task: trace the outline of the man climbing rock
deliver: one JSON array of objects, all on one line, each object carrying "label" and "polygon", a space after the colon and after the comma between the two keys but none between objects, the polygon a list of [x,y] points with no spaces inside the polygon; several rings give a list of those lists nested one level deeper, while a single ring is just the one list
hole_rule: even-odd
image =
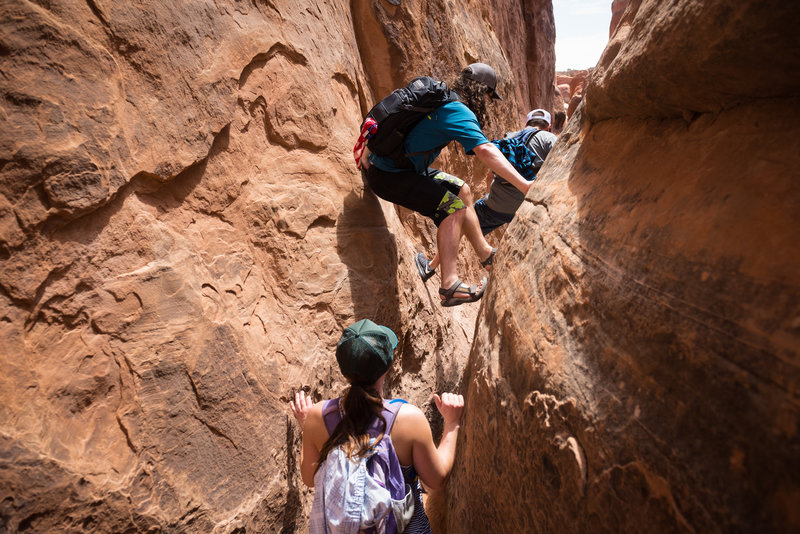
[{"label": "man climbing rock", "polygon": [[[517,185],[506,180],[494,173],[490,173],[487,178],[489,193],[475,203],[474,208],[483,236],[510,222],[524,199],[527,188],[524,193]],[[521,131],[507,133],[506,138],[523,138],[531,156],[532,176],[535,177],[553,146],[557,138],[550,130],[551,115],[547,110],[535,109],[528,113],[525,126]],[[433,276],[441,261],[438,252],[430,262],[421,251],[414,259],[423,282]]]},{"label": "man climbing rock", "polygon": [[486,166],[525,193],[530,185],[513,167],[494,144],[490,142],[482,132],[482,125],[487,116],[486,103],[492,99],[499,99],[496,73],[490,66],[483,63],[473,63],[462,70],[451,87],[459,99],[440,106],[429,113],[407,133],[404,145],[408,165],[365,151],[359,160],[366,181],[378,197],[410,209],[432,219],[437,228],[437,247],[441,257],[442,273],[440,295],[443,306],[454,306],[479,300],[485,291],[486,278],[475,286],[468,286],[459,279],[456,270],[458,248],[462,236],[466,236],[484,266],[490,270],[495,251],[483,237],[472,203],[471,190],[463,180],[440,170],[429,167],[448,143],[454,140],[460,143],[468,155],[476,155]]}]

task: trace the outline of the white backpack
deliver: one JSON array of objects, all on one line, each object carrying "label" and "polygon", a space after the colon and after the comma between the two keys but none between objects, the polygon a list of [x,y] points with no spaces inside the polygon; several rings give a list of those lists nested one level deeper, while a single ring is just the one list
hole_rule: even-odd
[{"label": "white backpack", "polygon": [[[400,404],[384,401],[384,415],[387,425],[383,438],[368,457],[348,458],[341,448],[332,449],[314,476],[315,491],[310,520],[310,534],[357,534],[361,532],[384,534],[403,533],[414,513],[414,498],[409,485],[405,483],[397,456],[389,434]],[[338,407],[338,398],[327,402],[323,408],[323,416],[330,434],[341,419]],[[373,442],[379,433],[377,420],[368,430]]]}]

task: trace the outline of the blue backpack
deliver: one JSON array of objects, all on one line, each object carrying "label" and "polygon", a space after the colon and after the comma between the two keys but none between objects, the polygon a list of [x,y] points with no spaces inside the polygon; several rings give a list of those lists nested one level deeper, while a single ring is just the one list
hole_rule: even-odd
[{"label": "blue backpack", "polygon": [[[389,434],[398,411],[404,402],[384,400],[383,415],[386,421],[386,428],[382,439],[367,457],[348,458],[341,447],[331,450],[314,477],[315,492],[309,525],[311,533],[330,534],[393,534],[402,533],[413,515],[414,507],[414,498],[409,485],[405,483],[400,464]],[[339,399],[325,401],[323,408],[323,417],[328,433],[332,434],[342,418]],[[367,431],[373,441],[380,433],[381,425],[377,417]]]},{"label": "blue backpack", "polygon": [[534,179],[538,171],[535,167],[536,154],[528,145],[529,141],[540,129],[533,129],[530,131],[523,131],[514,137],[501,139],[492,141],[500,150],[512,165],[525,179],[530,181]]}]

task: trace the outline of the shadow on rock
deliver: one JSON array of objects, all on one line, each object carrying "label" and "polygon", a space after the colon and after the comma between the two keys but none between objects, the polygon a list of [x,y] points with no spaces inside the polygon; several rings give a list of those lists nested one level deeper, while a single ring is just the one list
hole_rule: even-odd
[{"label": "shadow on rock", "polygon": [[400,330],[399,297],[397,279],[398,252],[394,237],[389,230],[379,200],[365,185],[360,196],[358,190],[351,192],[344,200],[342,213],[338,216],[337,229],[337,252],[348,269],[354,320],[367,318],[396,330]]}]

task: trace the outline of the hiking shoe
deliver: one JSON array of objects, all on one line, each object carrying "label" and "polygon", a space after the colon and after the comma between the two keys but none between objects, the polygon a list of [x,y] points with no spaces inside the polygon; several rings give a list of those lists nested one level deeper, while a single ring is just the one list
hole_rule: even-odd
[{"label": "hiking shoe", "polygon": [[425,282],[429,279],[435,274],[435,270],[431,269],[429,260],[425,256],[422,252],[418,252],[415,257],[415,263],[422,281]]}]

